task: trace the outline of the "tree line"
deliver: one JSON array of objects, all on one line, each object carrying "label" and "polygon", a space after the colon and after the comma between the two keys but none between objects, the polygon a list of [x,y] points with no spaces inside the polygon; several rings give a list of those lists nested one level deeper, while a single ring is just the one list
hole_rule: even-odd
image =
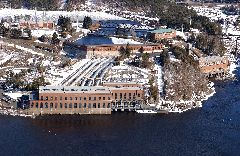
[{"label": "tree line", "polygon": [[[61,6],[63,1],[61,0],[8,0],[8,3],[11,3],[11,7],[14,8],[22,8],[22,7],[30,9],[35,9],[35,8],[39,10],[59,10],[59,9]],[[66,3],[65,9],[69,10],[73,10],[74,7],[73,6],[77,4],[81,4],[85,3],[85,0],[67,0]]]}]

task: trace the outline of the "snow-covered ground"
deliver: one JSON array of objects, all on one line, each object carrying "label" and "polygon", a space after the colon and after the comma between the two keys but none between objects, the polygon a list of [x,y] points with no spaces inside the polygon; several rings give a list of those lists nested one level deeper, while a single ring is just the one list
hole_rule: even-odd
[{"label": "snow-covered ground", "polygon": [[205,16],[211,19],[212,20],[217,20],[221,18],[226,19],[227,17],[227,15],[223,13],[220,9],[220,7],[210,7],[212,8],[205,6],[193,6],[195,7],[191,7],[197,12],[198,15]]},{"label": "snow-covered ground", "polygon": [[[233,23],[237,20],[238,16],[239,15],[228,15],[224,14],[222,10],[221,9],[220,10],[221,6],[214,7],[200,6],[194,6],[196,7],[192,7],[197,13],[199,15],[207,17],[213,22],[217,21],[223,18],[224,24],[222,25],[223,33],[236,35],[240,35],[240,31],[237,30],[233,25]],[[226,24],[227,23],[229,24]]]},{"label": "snow-covered ground", "polygon": [[185,32],[180,31],[176,31],[176,35],[182,38],[186,41],[187,41],[187,36],[183,33]]},{"label": "snow-covered ground", "polygon": [[129,44],[127,43],[132,44],[143,44],[141,42],[135,41],[132,39],[126,39],[122,38],[110,37],[111,41],[112,39],[113,44]]},{"label": "snow-covered ground", "polygon": [[[239,65],[238,64],[239,61],[238,60],[236,61],[234,57],[233,57],[231,53],[235,51],[236,45],[236,40],[238,40],[238,36],[235,36],[238,35],[240,36],[240,30],[232,24],[237,20],[238,16],[239,15],[228,15],[224,14],[220,8],[223,6],[211,7],[212,8],[201,6],[197,6],[192,8],[197,12],[198,15],[206,16],[212,21],[216,21],[220,19],[222,19],[225,21],[224,24],[220,25],[222,26],[223,33],[229,38],[227,39],[223,39],[225,46],[227,49],[225,56],[228,57],[228,58],[230,62],[230,68],[229,74],[234,77],[234,75],[233,73]],[[237,46],[239,47],[240,45],[237,41]],[[234,36],[230,36],[232,35],[236,35]],[[239,53],[239,50],[238,51]]]},{"label": "snow-covered ground", "polygon": [[43,56],[45,55],[42,53],[37,52],[32,50],[32,49],[25,48],[21,46],[16,45],[15,47],[18,49],[31,53],[34,55],[38,55]]},{"label": "snow-covered ground", "polygon": [[234,77],[235,76],[234,71],[236,71],[236,68],[240,67],[240,63],[239,65],[240,61],[238,58],[235,62],[231,62],[230,66],[229,71],[230,76]]},{"label": "snow-covered ground", "polygon": [[38,29],[40,30],[34,29],[30,32],[32,32],[32,36],[35,37],[42,37],[40,36],[45,35],[51,37],[55,31],[57,33],[55,30],[43,29]]},{"label": "snow-covered ground", "polygon": [[[78,19],[83,21],[84,17],[87,16],[91,17],[94,20],[100,20],[119,19],[125,19],[121,17],[120,17],[110,14],[104,12],[100,12],[96,11],[95,12],[81,11],[74,11],[70,12],[66,11],[46,11],[46,17],[43,17],[50,20],[57,21],[59,16],[65,16],[70,17],[74,19],[78,18]],[[29,15],[33,17],[35,19],[40,20],[38,21],[42,20],[43,16],[43,11],[39,11],[23,9],[6,9],[6,8],[0,10],[0,18],[10,16],[13,18],[18,15],[21,16]]]},{"label": "snow-covered ground", "polygon": [[9,60],[15,56],[14,54],[8,54],[3,51],[0,51],[0,65],[4,63]]},{"label": "snow-covered ground", "polygon": [[4,95],[9,96],[11,98],[15,100],[17,100],[17,98],[21,97],[23,94],[20,92],[16,92],[14,93],[4,93]]},{"label": "snow-covered ground", "polygon": [[149,80],[149,71],[146,69],[144,69],[136,67],[126,65],[122,65],[120,66],[115,66],[110,69],[108,75],[109,76],[104,79],[108,82],[137,82],[141,84],[148,84]]},{"label": "snow-covered ground", "polygon": [[164,87],[163,79],[163,75],[162,66],[158,64],[155,64],[155,65],[154,69],[157,70],[157,75],[156,73],[157,79],[157,83],[159,92],[162,93],[163,91],[163,85]]},{"label": "snow-covered ground", "polygon": [[[45,75],[46,81],[51,83],[51,85],[60,85],[62,81],[72,74],[78,69],[82,67],[83,65],[89,61],[91,60],[87,59],[84,59],[79,61],[78,61],[73,65],[69,67],[63,68],[65,69],[60,69],[53,66],[52,66],[50,62],[48,62],[51,67],[47,72],[48,74]],[[47,65],[47,62],[45,62],[45,65]]]}]

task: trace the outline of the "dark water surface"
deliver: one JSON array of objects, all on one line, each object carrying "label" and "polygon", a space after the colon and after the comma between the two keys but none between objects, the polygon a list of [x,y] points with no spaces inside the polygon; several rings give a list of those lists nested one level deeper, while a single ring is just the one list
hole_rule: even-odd
[{"label": "dark water surface", "polygon": [[128,155],[134,156],[147,155],[206,155],[231,155],[235,156],[240,155],[240,81],[216,82],[216,94],[204,103],[203,107],[198,109],[192,110],[182,114],[158,115],[142,115],[131,113],[116,113],[106,116],[87,116],[69,117],[63,118],[57,117],[50,119],[30,119],[4,116],[0,116],[0,155],[27,155],[77,155],[121,155],[125,156]]}]

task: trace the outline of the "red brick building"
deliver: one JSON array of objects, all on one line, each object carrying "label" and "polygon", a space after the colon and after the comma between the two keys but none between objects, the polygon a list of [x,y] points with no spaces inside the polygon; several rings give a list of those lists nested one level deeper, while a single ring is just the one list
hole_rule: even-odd
[{"label": "red brick building", "polygon": [[103,86],[108,87],[142,87],[142,84],[135,82],[105,82],[101,85]]},{"label": "red brick building", "polygon": [[[108,44],[106,45],[87,45],[79,46],[80,51],[85,52],[83,53],[87,55],[86,58],[99,57],[115,56],[119,56],[119,51],[121,47],[127,48],[125,47],[128,45],[124,44]],[[129,46],[131,50],[132,54],[138,53],[142,47],[144,53],[158,53],[162,52],[163,46],[163,44],[132,44],[134,45],[129,45]]]},{"label": "red brick building", "polygon": [[139,87],[95,87],[63,86],[40,86],[39,91],[37,95],[31,95],[30,100],[30,108],[26,111],[30,114],[38,115],[41,114],[111,114],[112,106],[121,103],[128,104],[132,102],[142,101],[144,98],[144,93],[143,88]]},{"label": "red brick building", "polygon": [[164,39],[171,39],[175,37],[176,37],[176,30],[172,29],[159,29],[157,30],[149,31],[147,35],[149,39],[158,41]]},{"label": "red brick building", "polygon": [[54,22],[50,21],[44,22],[39,22],[35,23],[37,22],[31,22],[23,21],[19,23],[20,28],[24,28],[35,29],[51,29],[51,30],[55,29],[55,25]]},{"label": "red brick building", "polygon": [[220,75],[224,75],[224,74],[228,73],[229,69],[229,62],[228,58],[224,57],[216,56],[208,56],[206,57],[200,57],[199,60],[199,67],[201,72],[205,74],[205,75],[210,77],[216,75],[216,76]]}]

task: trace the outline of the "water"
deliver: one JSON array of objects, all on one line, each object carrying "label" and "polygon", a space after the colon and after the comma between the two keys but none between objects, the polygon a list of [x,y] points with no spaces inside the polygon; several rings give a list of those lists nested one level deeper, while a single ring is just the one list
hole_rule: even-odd
[{"label": "water", "polygon": [[131,113],[115,113],[109,116],[90,116],[68,117],[64,118],[56,117],[52,119],[35,119],[35,120],[24,118],[4,116],[0,116],[0,139],[1,155],[85,155],[131,155],[135,156],[148,155],[218,155],[239,155],[240,149],[240,82],[237,81],[216,82],[216,94],[203,104],[202,108],[192,110],[182,114],[154,115],[142,115]]}]

